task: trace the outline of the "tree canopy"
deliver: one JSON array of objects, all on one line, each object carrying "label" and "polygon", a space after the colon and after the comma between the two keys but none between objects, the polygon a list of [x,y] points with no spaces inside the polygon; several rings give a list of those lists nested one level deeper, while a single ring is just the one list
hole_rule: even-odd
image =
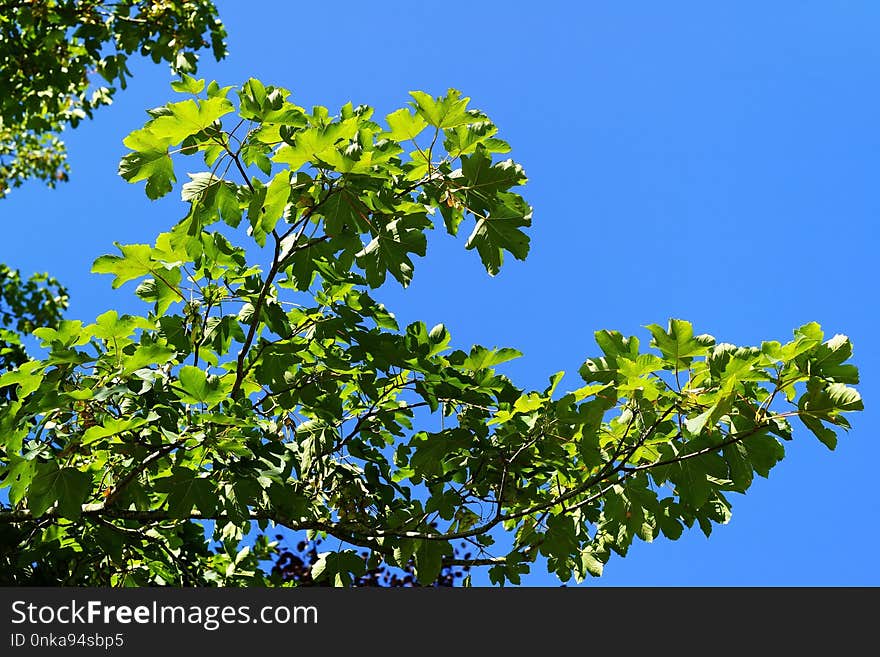
[{"label": "tree canopy", "polygon": [[[526,259],[533,211],[520,192],[527,178],[490,118],[454,89],[439,97],[412,91],[410,103],[379,120],[369,106],[299,108],[286,90],[251,79],[237,88],[184,76],[172,86],[183,98],[149,111],[147,124],[128,135],[119,174],[156,200],[178,187],[187,214],[150,244],[123,244],[95,261],[93,271],[133,290],[148,306],[139,317],[109,310],[90,323],[68,320],[35,331],[46,352],[0,377],[6,399],[0,407],[0,483],[9,497],[0,514],[0,577],[6,583],[245,585],[298,583],[264,565],[277,549],[270,527],[283,526],[322,542],[308,579],[349,586],[381,567],[408,568],[425,584],[452,567],[488,568],[491,582],[516,583],[540,559],[563,581],[599,575],[613,552],[624,556],[634,539],[676,538],[695,525],[707,534],[730,518],[730,493],[743,493],[782,459],[795,427],[833,449],[849,412],[862,410],[850,340],[811,323],[795,329],[792,340],[739,347],[699,333],[682,318],[647,326],[646,341],[606,329],[593,335],[601,353],[582,362],[578,386],[562,391],[563,372],[551,373],[543,390],[520,389],[504,372],[504,363],[521,355],[514,348],[455,347],[445,326],[403,325],[370,292],[384,285],[409,285],[435,227],[459,236],[493,276],[509,257]],[[182,162],[187,163],[186,183],[177,185]],[[471,553],[455,554],[461,540]],[[252,540],[254,523],[264,532]]]},{"label": "tree canopy", "polygon": [[24,280],[19,271],[10,269],[7,265],[0,264],[0,372],[19,366],[27,360],[27,353],[22,339],[38,328],[55,326],[61,321],[62,315],[68,304],[67,290],[55,279],[45,273],[33,275]]},{"label": "tree canopy", "polygon": [[58,136],[66,126],[76,127],[81,120],[91,117],[96,109],[111,102],[118,86],[124,90],[131,73],[127,63],[132,52],[148,56],[155,62],[168,62],[175,71],[191,73],[195,70],[198,50],[210,46],[217,60],[226,54],[225,32],[213,3],[206,0],[38,0],[1,0],[0,5],[0,140],[0,199],[28,179],[39,179],[51,186],[68,178],[65,146]]}]

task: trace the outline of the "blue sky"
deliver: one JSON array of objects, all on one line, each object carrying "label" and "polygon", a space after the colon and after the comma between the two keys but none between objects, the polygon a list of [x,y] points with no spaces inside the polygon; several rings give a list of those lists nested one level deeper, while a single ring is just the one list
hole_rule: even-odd
[{"label": "blue sky", "polygon": [[[585,357],[597,353],[591,334],[605,327],[648,338],[642,326],[680,316],[722,341],[746,344],[788,339],[796,326],[818,320],[828,334],[845,333],[853,338],[867,411],[852,417],[854,428],[833,454],[801,428],[769,480],[759,479],[746,496],[733,496],[733,520],[706,539],[697,529],[676,542],[637,543],[626,558],[613,557],[603,577],[586,585],[880,585],[875,549],[880,536],[880,509],[870,454],[880,421],[875,405],[880,357],[876,329],[880,140],[880,41],[876,38],[880,4],[794,1],[718,3],[694,2],[356,2],[316,3],[222,0],[217,3],[229,33],[230,57],[218,64],[203,56],[200,76],[234,85],[251,76],[291,89],[298,105],[337,108],[348,101],[373,105],[381,116],[403,105],[414,88],[437,94],[455,86],[491,116],[530,177],[524,194],[535,208],[531,255],[525,263],[509,259],[499,276],[490,279],[464,243],[436,234],[407,291],[393,283],[377,294],[403,321],[445,322],[456,345],[514,346],[526,354],[505,371],[522,386],[539,387],[558,369],[569,372],[562,386],[577,387],[576,370]],[[71,182],[52,192],[35,184],[15,191],[0,207],[4,218],[0,260],[27,272],[48,270],[67,284],[73,296],[69,317],[89,319],[109,308],[144,312],[130,285],[112,292],[109,278],[89,274],[91,262],[118,242],[150,242],[185,213],[176,193],[156,203],[115,175],[124,135],[143,124],[145,109],[171,100],[168,69],[138,61],[130,88],[94,120],[66,134],[72,168]],[[553,585],[556,581],[539,570],[525,580],[528,585]]]}]

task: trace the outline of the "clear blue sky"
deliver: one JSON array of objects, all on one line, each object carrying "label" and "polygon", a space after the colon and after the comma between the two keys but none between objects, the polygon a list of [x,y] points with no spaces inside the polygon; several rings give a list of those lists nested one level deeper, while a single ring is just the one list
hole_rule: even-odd
[{"label": "clear blue sky", "polygon": [[[613,557],[603,578],[587,585],[879,585],[880,502],[871,456],[878,428],[878,231],[880,156],[880,3],[803,1],[714,3],[698,2],[353,2],[219,1],[229,35],[230,57],[218,65],[204,56],[201,75],[234,85],[251,76],[292,89],[300,106],[370,103],[382,115],[402,105],[413,88],[439,94],[452,85],[493,118],[531,179],[524,193],[535,209],[531,257],[524,263],[510,260],[493,280],[463,244],[437,234],[408,291],[393,285],[377,294],[404,321],[445,322],[457,345],[515,346],[526,354],[506,371],[523,386],[543,387],[548,375],[564,368],[568,387],[577,387],[576,370],[585,357],[597,353],[591,334],[602,327],[646,336],[643,325],[681,316],[720,340],[751,345],[765,339],[786,340],[794,327],[815,319],[830,334],[841,332],[853,337],[867,411],[852,417],[854,428],[833,454],[801,428],[769,480],[758,479],[747,496],[733,496],[733,520],[706,539],[697,529],[676,542],[636,543],[627,559]],[[142,124],[145,109],[171,100],[167,68],[138,62],[130,88],[92,122],[66,134],[73,170],[70,183],[53,192],[34,185],[14,192],[0,207],[4,231],[0,260],[29,272],[49,270],[72,290],[71,317],[90,319],[109,307],[144,312],[130,285],[114,293],[107,278],[88,274],[93,258],[113,250],[112,242],[149,242],[185,213],[177,193],[157,203],[115,175],[124,135]],[[544,572],[535,572],[525,584],[555,584]]]}]

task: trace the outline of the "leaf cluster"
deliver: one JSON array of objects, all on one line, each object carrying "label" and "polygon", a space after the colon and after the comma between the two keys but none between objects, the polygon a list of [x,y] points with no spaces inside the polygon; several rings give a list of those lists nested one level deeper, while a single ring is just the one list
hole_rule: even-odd
[{"label": "leaf cluster", "polygon": [[30,178],[41,179],[51,187],[68,178],[65,147],[57,135],[67,126],[76,127],[81,120],[91,117],[96,109],[111,102],[118,88],[124,89],[131,74],[128,64],[130,55],[138,53],[157,62],[168,62],[174,71],[194,72],[197,61],[197,51],[209,46],[217,60],[226,55],[225,32],[213,3],[207,0],[120,1],[90,0],[5,0],[0,3],[0,171],[0,198]]},{"label": "leaf cluster", "polygon": [[27,336],[32,334],[35,329],[42,327],[53,327],[61,321],[61,317],[68,304],[67,290],[55,279],[44,273],[33,275],[25,280],[19,272],[0,263],[0,372],[19,366],[27,360],[27,354],[23,340]]},{"label": "leaf cluster", "polygon": [[[288,91],[252,79],[236,89],[184,76],[173,87],[186,97],[150,111],[147,123],[128,137],[119,173],[157,199],[174,189],[180,160],[197,163],[180,190],[187,214],[152,244],[125,244],[95,261],[94,272],[113,275],[113,287],[132,284],[149,309],[139,317],[106,312],[90,324],[68,320],[34,331],[48,353],[0,377],[0,387],[16,394],[0,407],[0,485],[8,491],[9,507],[0,512],[5,577],[25,581],[64,569],[64,581],[81,581],[80,562],[95,563],[94,576],[101,584],[278,584],[262,564],[278,547],[265,537],[249,542],[251,529],[284,526],[336,546],[311,565],[310,578],[348,586],[373,567],[410,568],[419,583],[433,583],[448,566],[487,567],[493,583],[517,583],[539,558],[563,581],[599,575],[612,554],[625,555],[634,540],[676,539],[690,526],[707,533],[730,518],[730,493],[743,493],[781,460],[795,419],[832,449],[848,414],[862,409],[850,340],[841,334],[827,338],[816,323],[799,327],[791,340],[741,348],[698,333],[683,319],[647,327],[650,343],[606,329],[593,335],[602,355],[584,360],[579,387],[562,393],[560,371],[540,391],[520,388],[503,373],[503,364],[520,354],[512,348],[455,348],[447,328],[416,322],[404,327],[370,292],[392,281],[408,286],[435,226],[454,236],[462,232],[489,274],[497,274],[506,256],[527,257],[532,209],[517,190],[527,179],[489,118],[454,89],[439,97],[412,91],[410,104],[379,120],[369,106],[346,104],[338,112],[295,105]],[[462,540],[471,552],[466,560],[454,553]]]}]

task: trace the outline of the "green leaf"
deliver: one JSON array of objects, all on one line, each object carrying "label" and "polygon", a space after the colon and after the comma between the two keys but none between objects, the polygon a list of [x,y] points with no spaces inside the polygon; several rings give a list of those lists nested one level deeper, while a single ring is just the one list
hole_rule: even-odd
[{"label": "green leaf", "polygon": [[693,458],[676,463],[673,467],[677,472],[669,477],[676,483],[676,491],[683,502],[698,508],[705,504],[712,492],[712,485],[708,478],[704,460]]},{"label": "green leaf", "polygon": [[224,97],[218,96],[199,101],[191,99],[166,105],[143,128],[132,133],[123,140],[124,145],[133,151],[122,158],[119,167],[119,175],[129,182],[147,181],[146,192],[149,198],[156,199],[170,192],[175,181],[172,161],[167,148],[180,142],[188,137],[202,131],[223,115],[233,110],[233,105]]},{"label": "green leaf", "polygon": [[598,382],[604,384],[609,384],[614,382],[618,379],[619,363],[624,360],[637,360],[639,356],[639,341],[637,337],[625,337],[618,331],[601,330],[594,333],[595,340],[606,355],[602,358],[588,358],[579,369],[579,374],[587,383]]},{"label": "green leaf", "polygon": [[92,478],[86,473],[71,467],[59,468],[56,462],[52,461],[37,465],[36,473],[28,490],[28,507],[36,518],[41,516],[57,502],[60,516],[73,520],[77,520],[81,516],[82,504],[86,501],[91,489]]},{"label": "green leaf", "polygon": [[619,332],[605,329],[594,332],[594,338],[596,342],[608,358],[616,360],[621,358],[629,360],[636,360],[639,355],[639,350],[640,342],[636,336],[625,337]]},{"label": "green leaf", "polygon": [[154,486],[156,491],[167,494],[166,501],[170,517],[183,519],[189,516],[195,507],[203,514],[209,515],[217,508],[218,502],[216,487],[210,479],[200,476],[197,471],[182,467],[175,467],[170,475],[155,479]]},{"label": "green leaf", "polygon": [[521,357],[522,353],[515,349],[509,348],[502,348],[494,350],[487,349],[481,346],[474,346],[463,364],[464,368],[472,370],[478,370],[490,368],[513,359]]},{"label": "green leaf", "polygon": [[[224,97],[219,96],[202,100],[189,99],[176,103],[170,103],[164,106],[166,112],[149,122],[147,129],[158,139],[169,145],[178,144],[191,135],[198,133],[208,127],[218,119],[234,109],[232,103]],[[126,139],[125,145],[131,147]]]},{"label": "green leaf", "polygon": [[490,214],[479,218],[466,243],[466,248],[477,250],[488,273],[494,276],[499,272],[503,262],[503,252],[507,251],[520,260],[525,260],[529,251],[529,237],[519,228],[531,226],[532,209],[520,196],[513,194],[499,194],[497,203],[490,210]]},{"label": "green leaf", "polygon": [[115,246],[121,251],[122,256],[110,255],[102,255],[95,260],[91,272],[96,273],[108,273],[116,275],[111,287],[117,288],[128,281],[136,279],[151,273],[156,265],[151,259],[152,249],[148,244],[130,244],[124,245],[114,241]]},{"label": "green leaf", "polygon": [[801,422],[830,450],[834,450],[837,445],[837,435],[835,431],[823,425],[821,421],[808,415],[798,415]]},{"label": "green leaf", "polygon": [[490,213],[497,201],[499,193],[506,192],[513,187],[525,184],[527,180],[526,174],[522,167],[510,158],[493,164],[491,156],[485,148],[479,146],[472,155],[461,157],[462,166],[458,176],[452,175],[464,184],[460,191],[464,193],[468,206],[481,214]]},{"label": "green leaf", "polygon": [[295,171],[308,162],[318,161],[323,153],[332,149],[339,143],[351,139],[358,131],[358,122],[354,117],[338,122],[331,123],[323,127],[314,127],[297,132],[293,138],[293,142],[281,146],[271,159],[275,162],[288,165],[291,171]]},{"label": "green leaf", "polygon": [[109,417],[101,425],[89,427],[82,436],[82,444],[87,445],[100,439],[115,435],[138,428],[147,424],[146,418],[122,418],[118,419]]},{"label": "green leaf", "polygon": [[717,401],[702,413],[685,421],[685,425],[689,433],[693,435],[698,435],[702,433],[707,424],[711,427],[715,425],[722,417],[730,411],[732,405],[733,395],[729,394],[717,398]]},{"label": "green leaf", "polygon": [[77,320],[62,320],[55,328],[47,327],[38,328],[33,331],[34,336],[40,338],[46,346],[59,345],[65,347],[69,347],[84,344],[89,341],[89,336],[84,329],[81,321]]},{"label": "green leaf", "polygon": [[171,82],[171,86],[174,91],[181,93],[189,93],[195,95],[201,93],[205,86],[205,80],[203,79],[196,80],[196,79],[184,73],[179,80]]},{"label": "green leaf", "polygon": [[[858,391],[841,383],[832,383],[825,388],[825,394],[827,394],[832,409],[841,412],[848,412],[864,410],[864,406],[860,395]],[[808,403],[807,408],[810,410],[815,410],[815,406]]]},{"label": "green leaf", "polygon": [[618,363],[618,370],[625,380],[624,383],[637,387],[641,386],[645,381],[646,376],[663,369],[664,361],[653,354],[642,354],[632,360],[628,359],[621,359]]},{"label": "green leaf", "polygon": [[412,437],[411,446],[416,450],[410,460],[410,464],[416,475],[424,476],[443,475],[445,466],[444,461],[449,454],[465,449],[473,445],[473,441],[468,431],[460,429],[454,429],[432,434],[421,432]]},{"label": "green leaf", "polygon": [[29,361],[19,366],[16,370],[4,373],[0,378],[0,389],[10,386],[18,385],[17,394],[19,398],[23,398],[38,389],[43,378],[44,365],[38,361]]},{"label": "green leaf", "polygon": [[489,153],[506,153],[510,151],[510,146],[502,140],[492,137],[497,131],[497,127],[487,120],[483,120],[478,122],[453,128],[447,128],[444,132],[445,136],[444,147],[451,156],[456,157],[474,152],[478,146],[483,146]]},{"label": "green leaf", "polygon": [[749,458],[748,452],[742,443],[734,443],[723,448],[723,455],[728,465],[729,478],[736,487],[736,491],[744,492],[751,486],[753,479],[753,468]]},{"label": "green leaf", "polygon": [[683,532],[683,527],[677,516],[675,509],[675,504],[667,499],[664,505],[656,516],[659,527],[665,537],[671,540],[678,540],[681,536]]},{"label": "green leaf", "polygon": [[312,565],[311,572],[312,576],[315,581],[331,580],[335,586],[349,587],[353,582],[353,577],[362,576],[366,571],[365,561],[354,550],[341,550],[337,552],[324,552],[319,554],[316,562]]},{"label": "green leaf", "polygon": [[603,561],[599,559],[591,547],[589,547],[580,552],[582,571],[596,577],[600,577],[602,574],[604,569],[604,565]]},{"label": "green leaf", "polygon": [[209,409],[228,397],[232,387],[232,380],[228,375],[222,378],[214,375],[208,375],[198,367],[188,365],[182,367],[178,375],[178,383],[181,390],[174,391],[182,402],[191,404],[202,403],[208,404]]},{"label": "green leaf", "polygon": [[449,349],[449,345],[451,340],[451,336],[446,328],[443,324],[436,324],[429,332],[428,336],[432,346],[428,356],[431,357],[441,353]]},{"label": "green leaf", "polygon": [[852,356],[852,344],[847,336],[839,334],[822,344],[817,346],[811,354],[807,363],[806,374],[814,376],[820,376],[839,383],[855,384],[859,382],[859,374],[856,365],[844,363]]},{"label": "green leaf", "polygon": [[514,403],[513,410],[516,413],[526,414],[538,409],[544,407],[546,403],[546,399],[536,393],[530,393],[519,396]]},{"label": "green leaf", "polygon": [[687,367],[694,356],[705,356],[708,352],[708,348],[714,344],[714,338],[708,335],[694,336],[691,323],[680,319],[670,319],[666,330],[656,324],[646,326],[653,336],[651,345],[659,349],[665,358],[671,360],[676,367]]},{"label": "green leaf", "polygon": [[210,172],[200,172],[198,173],[186,173],[190,180],[190,182],[184,184],[181,189],[181,200],[188,202],[193,202],[205,197],[213,189],[223,186],[226,181]]},{"label": "green leaf", "polygon": [[133,331],[138,328],[143,329],[152,329],[154,324],[141,317],[136,317],[128,315],[119,316],[117,310],[110,310],[98,316],[95,323],[86,327],[83,329],[94,337],[105,340],[111,340],[115,339],[119,340],[127,338],[132,335]]},{"label": "green leaf", "polygon": [[783,458],[785,453],[783,445],[772,436],[762,433],[745,438],[743,442],[749,458],[753,465],[755,471],[761,476],[767,478],[771,469]]},{"label": "green leaf", "polygon": [[156,270],[162,278],[147,278],[139,284],[135,291],[136,295],[145,301],[155,303],[155,315],[164,315],[172,303],[182,301],[180,286],[182,275],[180,268],[174,268],[166,271]]},{"label": "green leaf", "polygon": [[265,236],[272,232],[281,217],[290,195],[290,171],[282,171],[275,175],[267,187],[265,197],[259,209],[259,215],[249,217],[255,236],[261,244],[265,242]]},{"label": "green leaf", "polygon": [[453,552],[451,545],[445,541],[418,540],[414,542],[415,548],[415,574],[419,584],[426,585],[436,580],[442,568],[443,556],[451,556]]},{"label": "green leaf", "polygon": [[27,459],[10,452],[6,466],[0,466],[0,473],[5,473],[5,477],[0,482],[0,487],[9,487],[9,500],[12,505],[18,505],[20,501],[26,497],[32,481],[37,472],[38,461],[32,458]]},{"label": "green leaf", "polygon": [[836,433],[822,424],[823,421],[848,428],[848,423],[840,414],[846,412],[850,412],[863,410],[864,406],[858,391],[841,383],[834,383],[828,384],[816,378],[811,378],[807,384],[807,389],[798,401],[798,417],[817,437],[824,444],[832,450],[836,447],[837,439]]},{"label": "green leaf", "polygon": [[238,321],[236,316],[230,315],[222,317],[210,317],[205,327],[204,340],[205,344],[212,344],[214,350],[221,354],[227,353],[231,345],[233,339],[243,343],[245,338],[241,325]]},{"label": "green leaf", "polygon": [[692,418],[690,418],[685,421],[685,425],[689,433],[695,435],[699,435],[702,431],[707,423],[711,418],[716,409],[715,405],[706,411]]},{"label": "green leaf", "polygon": [[341,188],[333,192],[322,205],[320,212],[324,215],[325,227],[328,235],[335,236],[341,235],[345,226],[360,233],[365,233],[369,231],[371,226],[367,218],[370,212],[369,208],[360,199],[345,188]]},{"label": "green leaf", "polygon": [[821,342],[824,336],[821,326],[816,322],[810,322],[794,330],[794,335],[795,341],[799,341],[804,340],[814,342]]},{"label": "green leaf", "polygon": [[148,197],[153,200],[163,197],[171,191],[176,180],[172,160],[167,151],[168,150],[150,150],[133,152],[124,156],[119,163],[118,174],[129,183],[135,183],[143,180],[147,181],[145,190]]},{"label": "green leaf", "polygon": [[391,129],[388,133],[383,133],[382,137],[396,141],[405,141],[413,139],[424,130],[428,123],[421,115],[411,113],[407,108],[401,108],[386,116],[386,120]]},{"label": "green leaf", "polygon": [[547,530],[540,548],[542,554],[559,559],[563,559],[577,550],[579,541],[576,536],[576,528],[572,518],[564,515],[552,515],[547,521]]},{"label": "green leaf", "polygon": [[[521,196],[505,191],[512,187],[523,184],[526,180],[525,173],[519,165],[510,160],[493,164],[489,152],[482,146],[478,146],[472,156],[461,156],[462,168],[451,176],[458,184],[455,198],[460,198],[467,209],[478,220],[466,244],[467,249],[476,248],[490,275],[497,275],[503,260],[503,251],[508,251],[519,259],[526,259],[529,247],[529,238],[519,229],[531,225],[532,209]],[[446,217],[448,231],[454,235],[457,231],[457,224],[460,218]]]},{"label": "green leaf", "polygon": [[801,413],[834,422],[840,419],[839,414],[845,412],[860,411],[864,409],[863,402],[858,391],[841,383],[835,383],[827,384],[817,379],[811,379],[807,384],[807,391],[798,399],[798,408]]},{"label": "green leaf", "polygon": [[384,281],[388,272],[404,286],[409,285],[413,274],[413,263],[408,254],[414,253],[420,256],[425,256],[427,242],[424,229],[427,224],[426,219],[420,215],[409,215],[391,221],[382,226],[378,234],[360,251],[355,256],[366,273],[367,282],[373,287],[379,287]]},{"label": "green leaf", "polygon": [[435,98],[422,91],[411,91],[410,95],[415,99],[415,107],[417,112],[428,124],[440,128],[450,128],[475,121],[474,117],[468,113],[466,108],[470,98],[466,97],[462,98],[458,90],[450,88],[447,92],[446,96]]},{"label": "green leaf", "polygon": [[122,374],[128,374],[149,366],[161,366],[173,357],[176,353],[175,349],[161,344],[153,343],[145,343],[137,347],[132,355],[125,357],[122,361]]},{"label": "green leaf", "polygon": [[30,432],[26,426],[22,427],[19,423],[19,417],[22,407],[24,396],[19,394],[17,399],[0,406],[0,455],[5,450],[7,460],[13,457],[21,451],[24,440]]}]

